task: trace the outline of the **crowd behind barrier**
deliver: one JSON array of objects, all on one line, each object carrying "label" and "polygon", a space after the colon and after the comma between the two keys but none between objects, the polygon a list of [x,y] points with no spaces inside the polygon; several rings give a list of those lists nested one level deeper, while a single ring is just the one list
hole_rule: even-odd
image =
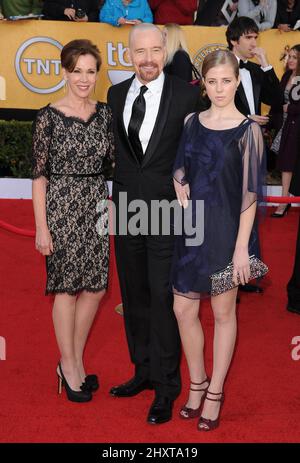
[{"label": "crowd behind barrier", "polygon": [[255,20],[261,31],[276,27],[282,32],[287,32],[300,28],[300,23],[296,22],[300,19],[300,0],[216,0],[212,1],[204,0],[0,0],[0,19],[19,19],[29,15],[33,18],[41,17],[41,19],[83,22],[105,22],[117,26],[128,24],[132,25],[141,22],[153,22],[157,24],[175,23],[181,25],[226,26],[232,21],[235,16],[247,16]]}]

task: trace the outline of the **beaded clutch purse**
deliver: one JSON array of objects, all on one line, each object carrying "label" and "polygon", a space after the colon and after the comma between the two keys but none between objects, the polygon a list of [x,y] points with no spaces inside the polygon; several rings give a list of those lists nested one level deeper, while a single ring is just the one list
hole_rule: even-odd
[{"label": "beaded clutch purse", "polygon": [[[237,286],[233,281],[233,263],[231,262],[226,268],[211,275],[210,277],[212,281],[211,294],[212,296],[216,296]],[[268,267],[263,262],[253,255],[249,257],[250,270],[250,274],[249,281],[255,278],[259,278],[265,275],[268,271]],[[238,277],[238,282],[240,283],[239,275]]]}]

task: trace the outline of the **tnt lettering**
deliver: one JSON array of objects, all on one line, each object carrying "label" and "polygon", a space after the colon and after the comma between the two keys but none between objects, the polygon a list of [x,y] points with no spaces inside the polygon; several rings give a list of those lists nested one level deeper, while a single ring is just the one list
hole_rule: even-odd
[{"label": "tnt lettering", "polygon": [[49,59],[41,60],[43,59],[24,58],[22,61],[25,63],[27,71],[28,74],[32,74],[35,72],[39,75],[44,74],[49,75],[53,73],[56,75],[60,75],[60,68],[61,64],[60,60],[56,59]]}]

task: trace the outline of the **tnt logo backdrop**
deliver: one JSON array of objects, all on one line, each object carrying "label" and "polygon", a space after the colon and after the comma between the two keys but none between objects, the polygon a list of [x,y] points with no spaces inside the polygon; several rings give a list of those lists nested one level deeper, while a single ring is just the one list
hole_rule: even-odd
[{"label": "tnt logo backdrop", "polygon": [[60,52],[63,47],[61,43],[49,37],[33,37],[21,44],[16,54],[15,65],[16,73],[20,81],[26,88],[35,93],[42,94],[47,94],[55,92],[64,86],[64,81],[61,76],[61,71]]}]

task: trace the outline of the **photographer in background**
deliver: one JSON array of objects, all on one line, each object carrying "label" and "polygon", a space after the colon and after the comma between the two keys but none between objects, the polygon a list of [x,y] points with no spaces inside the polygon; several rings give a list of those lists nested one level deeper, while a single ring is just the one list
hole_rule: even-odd
[{"label": "photographer in background", "polygon": [[44,19],[51,20],[60,20],[82,22],[98,22],[99,8],[100,0],[45,0],[43,9]]}]

